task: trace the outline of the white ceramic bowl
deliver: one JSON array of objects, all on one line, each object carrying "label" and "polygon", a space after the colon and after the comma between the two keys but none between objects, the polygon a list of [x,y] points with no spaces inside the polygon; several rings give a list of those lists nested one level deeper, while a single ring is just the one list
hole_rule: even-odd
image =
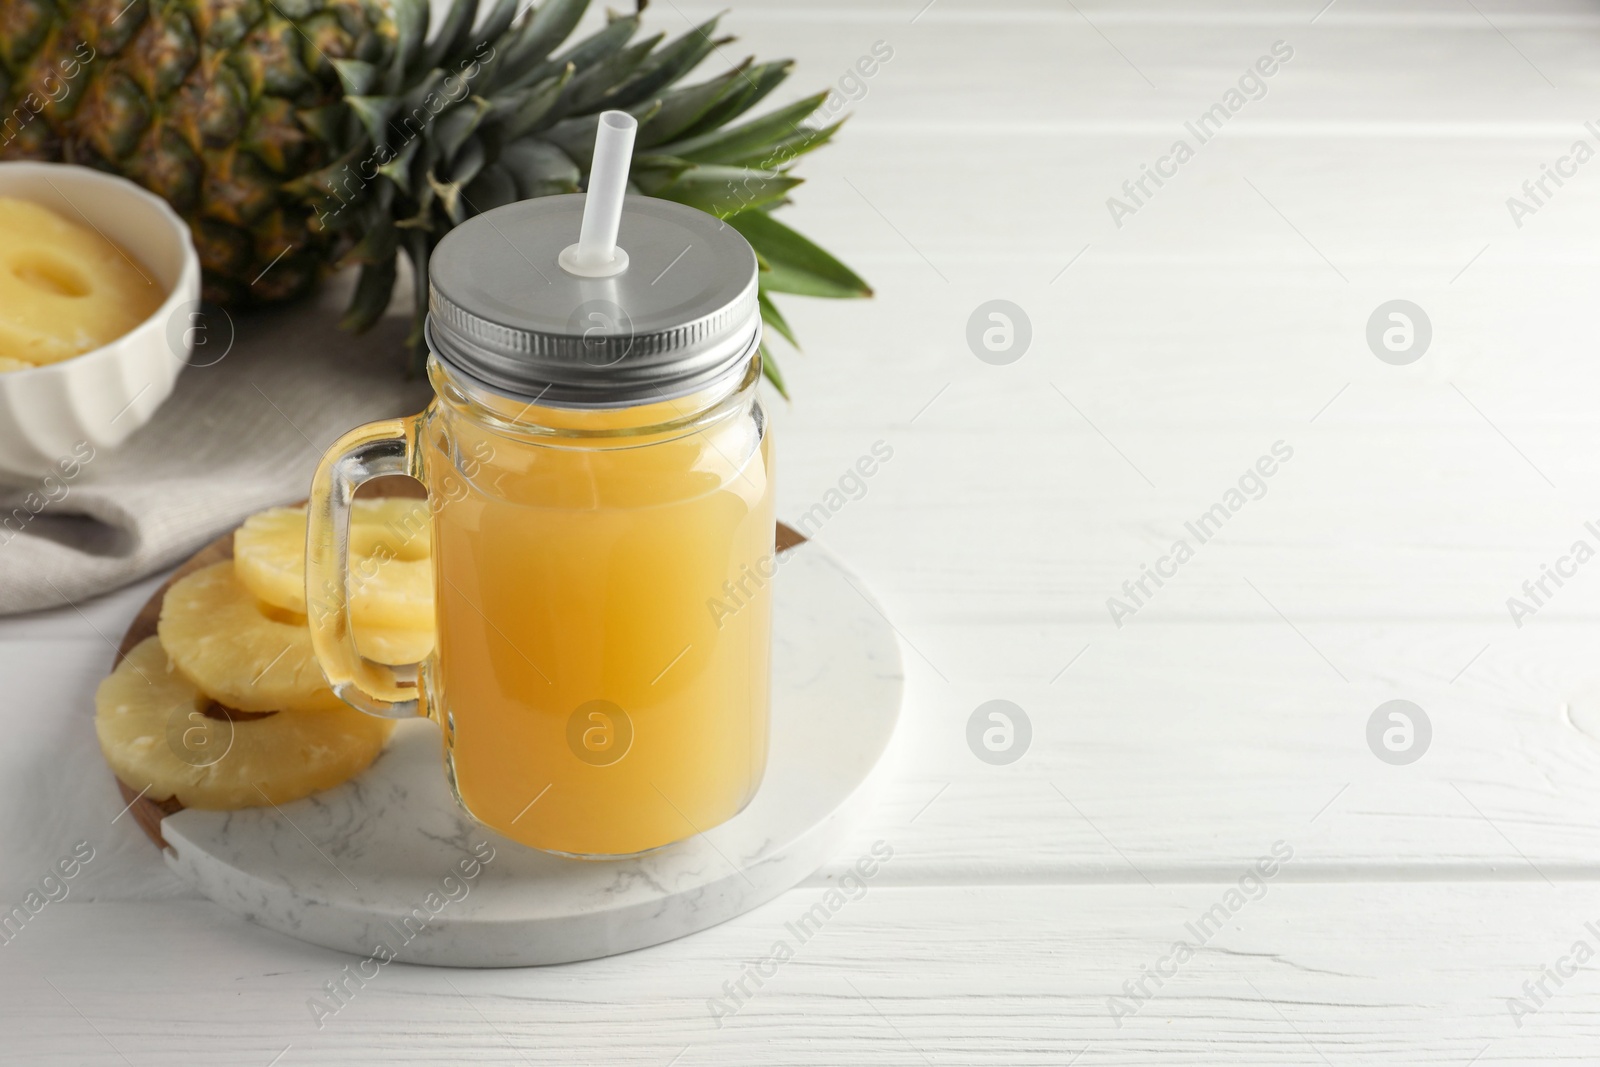
[{"label": "white ceramic bowl", "polygon": [[87,222],[136,258],[168,295],[159,309],[130,332],[103,347],[60,362],[0,374],[0,484],[28,483],[55,468],[62,460],[81,459],[85,442],[98,453],[116,447],[149,419],[168,396],[189,355],[187,324],[168,330],[188,305],[198,309],[201,271],[187,225],[163,200],[125,179],[76,165],[15,162],[0,164],[0,196],[24,199],[48,207],[74,223]]}]

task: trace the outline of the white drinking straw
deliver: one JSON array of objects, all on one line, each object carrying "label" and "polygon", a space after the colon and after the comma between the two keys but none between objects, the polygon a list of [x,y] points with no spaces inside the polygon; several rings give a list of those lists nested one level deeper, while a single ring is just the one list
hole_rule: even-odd
[{"label": "white drinking straw", "polygon": [[636,119],[625,111],[607,110],[599,116],[587,194],[578,242],[565,248],[559,256],[560,265],[571,274],[587,277],[606,277],[622,272],[628,265],[627,253],[616,245],[637,125]]}]

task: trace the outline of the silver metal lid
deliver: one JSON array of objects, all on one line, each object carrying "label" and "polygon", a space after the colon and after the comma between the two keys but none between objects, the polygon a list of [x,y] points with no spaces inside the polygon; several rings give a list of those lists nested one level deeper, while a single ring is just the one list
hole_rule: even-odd
[{"label": "silver metal lid", "polygon": [[682,396],[701,389],[749,359],[761,336],[756,256],[743,236],[718,218],[678,203],[633,195],[625,199],[618,244],[628,255],[628,269],[607,278],[570,275],[557,258],[578,235],[586,196],[574,194],[519,201],[479,215],[452,230],[437,246],[429,263],[430,299],[427,329],[429,349],[448,365],[500,392],[557,407],[618,407]]}]

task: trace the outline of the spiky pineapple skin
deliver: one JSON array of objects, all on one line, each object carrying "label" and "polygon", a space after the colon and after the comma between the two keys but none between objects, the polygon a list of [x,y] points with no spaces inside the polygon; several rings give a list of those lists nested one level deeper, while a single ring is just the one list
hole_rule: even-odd
[{"label": "spiky pineapple skin", "polygon": [[83,164],[128,177],[165,198],[189,222],[202,263],[207,299],[234,304],[280,300],[305,290],[336,252],[336,236],[317,224],[314,207],[287,191],[290,182],[330,162],[330,148],[307,133],[297,114],[338,102],[342,92],[330,59],[380,57],[394,35],[384,7],[370,0],[15,0],[0,0],[0,159],[39,159]]}]

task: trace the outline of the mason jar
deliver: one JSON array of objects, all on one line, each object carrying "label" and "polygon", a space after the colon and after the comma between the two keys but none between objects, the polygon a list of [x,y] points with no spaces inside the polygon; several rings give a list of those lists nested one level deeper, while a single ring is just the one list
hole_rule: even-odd
[{"label": "mason jar", "polygon": [[[423,413],[354,429],[329,450],[316,473],[309,509],[307,599],[317,657],[337,694],[357,708],[386,717],[428,716],[441,726],[445,772],[458,803],[476,820],[525,845],[575,857],[634,855],[708,830],[741,811],[762,781],[768,742],[774,517],[772,442],[759,396],[761,327],[755,253],[735,229],[687,206],[643,197],[626,198],[620,229],[628,267],[609,277],[575,277],[558,260],[579,227],[585,197],[574,194],[514,203],[472,218],[442,239],[429,261],[428,374],[436,395]],[[351,499],[364,480],[387,474],[410,475],[427,491],[437,637],[433,653],[421,663],[397,667],[366,659],[357,651],[349,615],[348,538]]]}]

